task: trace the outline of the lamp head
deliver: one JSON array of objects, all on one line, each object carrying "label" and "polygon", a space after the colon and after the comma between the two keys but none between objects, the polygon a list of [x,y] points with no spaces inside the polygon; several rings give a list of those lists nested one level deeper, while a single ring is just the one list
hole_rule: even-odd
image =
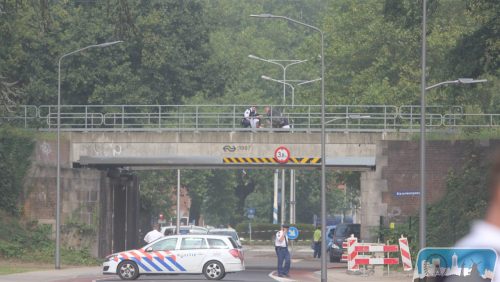
[{"label": "lamp head", "polygon": [[122,41],[115,41],[111,42],[108,42],[96,45],[99,47],[106,47],[120,43],[124,42]]},{"label": "lamp head", "polygon": [[478,83],[487,82],[487,80],[485,79],[476,80],[472,78],[459,78],[458,81],[460,83],[465,84]]},{"label": "lamp head", "polygon": [[250,15],[250,17],[265,18],[272,18],[277,17],[271,14],[265,13],[263,14],[254,14]]}]

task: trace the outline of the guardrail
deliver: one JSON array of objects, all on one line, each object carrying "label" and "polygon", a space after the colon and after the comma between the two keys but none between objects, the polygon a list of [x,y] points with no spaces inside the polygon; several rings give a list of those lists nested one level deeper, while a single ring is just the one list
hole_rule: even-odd
[{"label": "guardrail", "polygon": [[[195,130],[204,131],[246,131],[250,130],[263,131],[319,131],[321,127],[321,105],[270,106],[273,113],[280,112],[283,117],[269,116],[265,115],[261,118],[262,128],[254,129],[244,128],[241,124],[244,112],[248,105],[62,105],[61,110],[61,129],[68,131],[189,131]],[[390,105],[327,105],[325,114],[326,120],[325,126],[327,131],[338,131],[379,132],[392,131],[415,132],[419,130],[420,124],[420,107],[415,105],[394,106]],[[426,113],[426,127],[432,130],[439,130],[448,128],[483,127],[500,128],[500,114],[484,114],[464,113],[463,108],[459,106],[428,106]],[[0,107],[0,124],[9,124],[14,126],[44,130],[53,130],[57,128],[57,105],[44,105],[38,106],[26,105],[5,109]],[[278,118],[287,117],[292,129],[272,128],[270,121]],[[256,106],[262,113],[265,105]]]}]

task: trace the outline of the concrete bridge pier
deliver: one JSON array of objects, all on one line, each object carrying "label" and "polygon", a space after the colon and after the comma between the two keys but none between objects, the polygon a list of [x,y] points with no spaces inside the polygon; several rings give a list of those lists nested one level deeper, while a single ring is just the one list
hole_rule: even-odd
[{"label": "concrete bridge pier", "polygon": [[115,252],[139,247],[141,238],[139,238],[139,218],[140,212],[139,197],[140,199],[138,180],[137,176],[127,172],[121,172],[115,169],[109,169],[106,177],[101,180],[107,183],[103,186],[107,188],[100,191],[100,210],[99,233],[99,256],[102,257]]},{"label": "concrete bridge pier", "polygon": [[361,172],[360,187],[360,202],[361,208],[360,212],[361,234],[362,240],[370,242],[377,242],[377,234],[376,230],[383,224],[383,220],[387,213],[387,205],[383,200],[383,193],[388,191],[387,180],[382,177],[383,168],[388,165],[388,158],[384,153],[387,149],[387,142],[378,142],[376,152],[376,170]]}]

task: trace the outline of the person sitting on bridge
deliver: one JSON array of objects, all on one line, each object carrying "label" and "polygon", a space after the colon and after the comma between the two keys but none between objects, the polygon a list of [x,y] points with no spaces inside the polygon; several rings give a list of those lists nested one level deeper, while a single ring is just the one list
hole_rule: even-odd
[{"label": "person sitting on bridge", "polygon": [[270,106],[266,106],[265,109],[266,114],[269,120],[272,129],[273,128],[290,128],[288,118],[284,117],[282,113],[277,109],[275,108],[271,108]]},{"label": "person sitting on bridge", "polygon": [[242,125],[246,128],[250,127],[253,128],[259,128],[260,126],[260,117],[257,112],[257,108],[254,106],[251,107],[245,110],[244,114],[244,118],[242,120]]}]

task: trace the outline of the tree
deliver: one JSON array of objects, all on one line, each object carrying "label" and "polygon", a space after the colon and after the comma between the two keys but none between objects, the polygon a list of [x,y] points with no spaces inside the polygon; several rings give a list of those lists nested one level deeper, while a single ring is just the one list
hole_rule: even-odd
[{"label": "tree", "polygon": [[464,163],[463,167],[455,171],[450,171],[447,180],[447,194],[438,202],[429,207],[428,216],[428,237],[429,245],[436,246],[451,246],[459,239],[467,234],[470,222],[479,218],[483,217],[486,210],[489,196],[485,175],[488,170],[487,156],[486,152],[475,146],[471,141],[469,147],[464,155]]}]

